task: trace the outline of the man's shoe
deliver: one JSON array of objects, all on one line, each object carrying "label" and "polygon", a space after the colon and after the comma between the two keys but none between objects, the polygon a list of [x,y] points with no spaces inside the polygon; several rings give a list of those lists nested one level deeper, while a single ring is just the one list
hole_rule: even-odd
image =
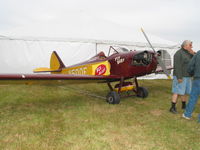
[{"label": "man's shoe", "polygon": [[171,107],[169,111],[174,114],[177,114],[178,113],[176,109],[176,107]]},{"label": "man's shoe", "polygon": [[192,118],[185,116],[185,115],[183,112],[182,117],[185,119],[190,120]]}]

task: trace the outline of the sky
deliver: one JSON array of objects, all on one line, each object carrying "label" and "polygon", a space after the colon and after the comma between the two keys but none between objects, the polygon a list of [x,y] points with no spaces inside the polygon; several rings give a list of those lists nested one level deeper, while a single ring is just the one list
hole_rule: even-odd
[{"label": "sky", "polygon": [[122,39],[132,33],[138,32],[140,34],[140,28],[143,27],[147,33],[155,35],[159,37],[179,44],[184,40],[188,39],[193,41],[194,49],[196,50],[200,50],[200,8],[199,10],[200,0],[124,0],[0,0],[0,35],[7,36],[21,36],[44,37],[62,37],[71,38],[69,37],[78,38],[76,37],[85,38],[103,38],[110,35],[110,38],[119,37]]}]

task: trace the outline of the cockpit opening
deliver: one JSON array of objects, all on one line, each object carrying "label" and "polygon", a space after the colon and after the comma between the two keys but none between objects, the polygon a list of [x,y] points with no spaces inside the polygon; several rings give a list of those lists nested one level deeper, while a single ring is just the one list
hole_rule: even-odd
[{"label": "cockpit opening", "polygon": [[129,52],[130,50],[129,49],[125,47],[115,46],[116,47],[110,46],[108,54],[108,56],[113,55],[111,54],[122,53]]}]

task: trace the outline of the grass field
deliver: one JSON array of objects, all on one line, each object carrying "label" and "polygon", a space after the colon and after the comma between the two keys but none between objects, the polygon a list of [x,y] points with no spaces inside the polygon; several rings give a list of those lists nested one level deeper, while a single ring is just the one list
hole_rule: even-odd
[{"label": "grass field", "polygon": [[82,150],[200,150],[200,124],[197,123],[197,115],[199,112],[199,103],[191,121],[185,120],[181,118],[182,112],[180,102],[178,105],[178,114],[176,115],[169,113],[171,94],[171,80],[141,80],[138,82],[149,90],[149,97],[145,99],[141,99],[136,97],[124,98],[119,105],[110,105],[102,99],[89,96],[79,93],[74,89],[86,90],[101,96],[107,95],[108,87],[103,84],[98,84],[78,85],[62,87],[52,86],[30,86],[24,85],[0,86],[0,149],[5,150]]}]

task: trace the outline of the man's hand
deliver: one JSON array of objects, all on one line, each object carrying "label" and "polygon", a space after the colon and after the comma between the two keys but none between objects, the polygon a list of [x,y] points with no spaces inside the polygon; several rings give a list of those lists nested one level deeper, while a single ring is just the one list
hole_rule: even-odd
[{"label": "man's hand", "polygon": [[197,53],[193,51],[195,50],[190,49],[186,50],[191,54],[193,55]]},{"label": "man's hand", "polygon": [[182,79],[178,79],[178,83],[182,83],[184,81]]}]

